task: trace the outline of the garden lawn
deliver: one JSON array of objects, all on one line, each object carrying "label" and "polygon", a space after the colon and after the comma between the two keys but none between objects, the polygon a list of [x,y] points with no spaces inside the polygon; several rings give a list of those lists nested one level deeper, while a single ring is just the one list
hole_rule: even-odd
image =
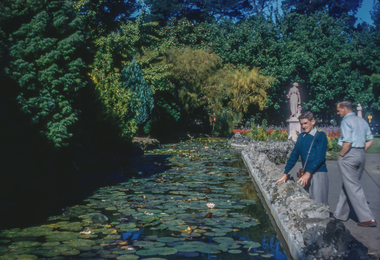
[{"label": "garden lawn", "polygon": [[367,151],[367,153],[378,154],[380,154],[380,135],[374,135],[374,141],[372,145]]},{"label": "garden lawn", "polygon": [[[380,154],[380,135],[374,135],[374,142],[370,148],[371,149],[368,149],[366,153],[376,154]],[[327,150],[326,156],[326,160],[337,160],[340,152],[328,151]]]}]

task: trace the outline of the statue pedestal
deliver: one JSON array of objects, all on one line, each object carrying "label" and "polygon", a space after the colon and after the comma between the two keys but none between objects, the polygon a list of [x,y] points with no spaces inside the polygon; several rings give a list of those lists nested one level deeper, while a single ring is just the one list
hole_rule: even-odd
[{"label": "statue pedestal", "polygon": [[292,139],[293,141],[297,141],[297,132],[300,133],[301,133],[301,125],[296,117],[291,117],[291,118],[287,120],[288,124],[288,139]]}]

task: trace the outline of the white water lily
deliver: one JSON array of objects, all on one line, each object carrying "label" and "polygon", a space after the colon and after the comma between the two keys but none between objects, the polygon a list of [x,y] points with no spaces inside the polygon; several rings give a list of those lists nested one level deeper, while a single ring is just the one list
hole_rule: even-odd
[{"label": "white water lily", "polygon": [[89,231],[81,231],[80,234],[88,235],[93,234],[91,230],[87,230]]},{"label": "white water lily", "polygon": [[213,203],[208,203],[206,204],[209,209],[211,209],[215,208],[215,204]]}]

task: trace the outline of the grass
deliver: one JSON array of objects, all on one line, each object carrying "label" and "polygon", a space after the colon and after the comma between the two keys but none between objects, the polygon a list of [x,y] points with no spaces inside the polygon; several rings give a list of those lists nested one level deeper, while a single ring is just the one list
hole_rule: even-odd
[{"label": "grass", "polygon": [[326,160],[335,160],[335,161],[337,160],[339,156],[339,152],[329,151],[327,151],[326,156]]},{"label": "grass", "polygon": [[380,135],[374,135],[374,141],[371,147],[368,149],[366,153],[379,154],[380,154]]},{"label": "grass", "polygon": [[[380,154],[380,135],[374,135],[374,141],[371,147],[367,151],[366,153],[376,154]],[[328,151],[327,150],[326,156],[326,160],[337,160],[340,152]]]}]

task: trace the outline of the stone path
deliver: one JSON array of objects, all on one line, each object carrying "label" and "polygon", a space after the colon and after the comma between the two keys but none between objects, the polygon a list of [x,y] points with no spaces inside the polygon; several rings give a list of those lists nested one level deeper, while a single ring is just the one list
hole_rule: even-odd
[{"label": "stone path", "polygon": [[[380,189],[364,171],[361,183],[363,188],[370,208],[372,211],[378,223],[378,227],[374,228],[366,227],[358,227],[354,216],[344,223],[346,227],[356,239],[364,244],[368,249],[368,253],[375,257],[380,259]],[[342,182],[338,169],[337,162],[335,161],[327,161],[327,166],[329,173],[329,201],[330,211],[334,212],[337,203],[339,198]],[[366,165],[365,169],[380,186],[380,171],[378,167],[380,167],[380,154],[366,154]],[[296,172],[301,166],[299,161],[290,173],[297,181]],[[279,169],[284,169],[285,164],[278,165]]]}]

